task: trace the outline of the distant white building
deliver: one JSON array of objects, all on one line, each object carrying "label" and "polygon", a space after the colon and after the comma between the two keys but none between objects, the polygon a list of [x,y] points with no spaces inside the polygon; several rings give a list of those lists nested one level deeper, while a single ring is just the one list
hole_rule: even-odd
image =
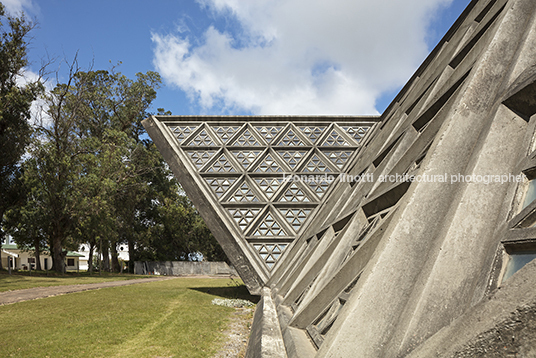
[{"label": "distant white building", "polygon": [[[77,253],[81,255],[80,260],[80,270],[85,270],[86,272],[89,268],[89,258],[90,248],[89,244],[82,244],[78,252]],[[118,257],[120,261],[127,262],[129,261],[129,253],[127,244],[120,244],[117,248],[118,253]],[[96,258],[98,257],[98,251],[94,247],[93,257]],[[111,261],[111,255],[110,258]]]},{"label": "distant white building", "polygon": [[[2,242],[2,247],[0,251],[0,259],[2,263],[2,267],[7,269],[10,264],[12,269],[23,270],[36,269],[36,259],[32,251],[23,251],[11,240],[4,239]],[[81,270],[80,266],[83,255],[72,251],[68,251],[65,259],[66,269],[69,271],[74,271]],[[40,253],[40,262],[42,270],[52,270],[52,259],[50,254],[47,250]]]}]

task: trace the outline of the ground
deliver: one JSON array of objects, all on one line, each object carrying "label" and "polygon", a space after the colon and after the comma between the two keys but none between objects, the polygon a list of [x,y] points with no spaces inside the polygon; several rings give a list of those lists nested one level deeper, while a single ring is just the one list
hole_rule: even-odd
[{"label": "ground", "polygon": [[[24,301],[78,292],[103,288],[120,286],[164,280],[176,278],[176,277],[154,277],[124,281],[115,281],[89,284],[58,286],[40,287],[0,292],[0,305],[11,304]],[[223,332],[224,338],[222,341],[222,347],[213,358],[229,358],[244,357],[252,323],[254,308],[236,308],[231,317],[228,327]]]}]

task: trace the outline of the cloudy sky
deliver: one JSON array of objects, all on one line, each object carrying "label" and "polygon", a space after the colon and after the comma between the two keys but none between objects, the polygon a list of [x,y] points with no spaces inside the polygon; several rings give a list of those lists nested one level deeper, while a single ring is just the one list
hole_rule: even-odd
[{"label": "cloudy sky", "polygon": [[100,0],[84,1],[52,0],[1,0],[11,12],[23,11],[39,25],[33,31],[29,55],[35,72],[43,60],[57,59],[52,68],[60,70],[60,79],[66,66],[62,59],[72,60],[77,52],[80,66],[107,69],[120,62],[119,70],[131,78],[136,72],[157,71],[163,76],[164,86],[159,90],[156,105],[177,114],[368,114],[381,113],[466,6],[470,0],[178,0],[143,1],[139,0]]}]

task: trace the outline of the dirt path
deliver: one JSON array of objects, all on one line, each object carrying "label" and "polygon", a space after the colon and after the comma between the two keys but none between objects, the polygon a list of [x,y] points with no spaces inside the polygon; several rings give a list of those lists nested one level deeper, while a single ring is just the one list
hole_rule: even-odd
[{"label": "dirt path", "polygon": [[147,278],[128,280],[104,282],[100,283],[73,285],[41,287],[2,292],[0,294],[0,305],[5,305],[25,301],[71,293],[110,287],[124,286],[128,285],[158,281],[176,278],[178,277],[155,277],[153,278]]}]

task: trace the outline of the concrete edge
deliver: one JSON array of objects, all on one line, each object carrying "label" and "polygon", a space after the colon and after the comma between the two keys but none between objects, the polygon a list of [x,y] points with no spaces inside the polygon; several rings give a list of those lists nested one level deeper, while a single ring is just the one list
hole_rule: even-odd
[{"label": "concrete edge", "polygon": [[257,305],[254,316],[254,318],[245,358],[287,358],[287,355],[283,338],[275,305],[271,297],[271,289],[264,287],[261,293],[261,299]]}]

